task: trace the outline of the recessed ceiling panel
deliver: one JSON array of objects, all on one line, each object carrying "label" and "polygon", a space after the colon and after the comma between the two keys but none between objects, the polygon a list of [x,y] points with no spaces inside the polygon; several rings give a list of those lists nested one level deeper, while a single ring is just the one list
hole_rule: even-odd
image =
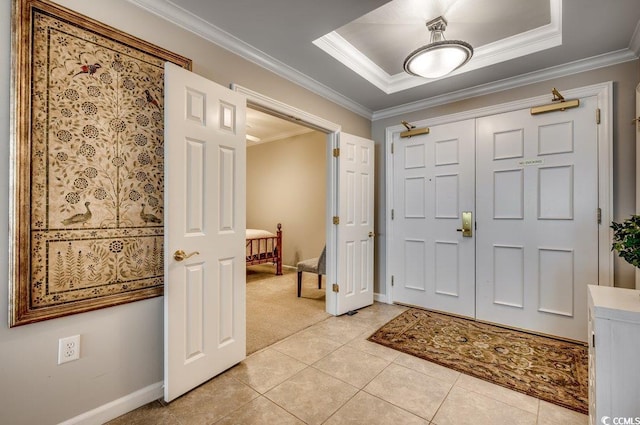
[{"label": "recessed ceiling panel", "polygon": [[428,2],[421,0],[394,0],[336,30],[339,35],[388,73],[392,75],[403,72],[403,62],[407,55],[421,46],[429,43],[430,34],[425,25],[427,21],[442,16],[449,22],[444,33],[447,40],[462,40],[468,42],[475,48],[514,36],[550,23],[550,7],[549,0],[447,0]]},{"label": "recessed ceiling panel", "polygon": [[430,42],[430,33],[426,26],[427,22],[440,16],[444,17],[448,23],[444,35],[447,40],[461,40],[473,45],[474,55],[470,62],[448,76],[454,75],[495,64],[560,45],[562,41],[561,20],[562,0],[443,0],[435,2],[426,2],[418,0],[394,0],[314,41],[316,45],[388,94],[425,84],[437,80],[410,76],[404,73],[403,64],[408,54]]}]

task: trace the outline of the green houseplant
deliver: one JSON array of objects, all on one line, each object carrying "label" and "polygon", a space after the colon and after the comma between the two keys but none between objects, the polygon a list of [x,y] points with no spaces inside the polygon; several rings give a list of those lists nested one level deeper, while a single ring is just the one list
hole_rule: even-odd
[{"label": "green houseplant", "polygon": [[640,268],[640,215],[634,215],[620,223],[612,222],[611,228],[613,229],[613,238],[612,249],[618,252],[619,256],[634,266]]}]

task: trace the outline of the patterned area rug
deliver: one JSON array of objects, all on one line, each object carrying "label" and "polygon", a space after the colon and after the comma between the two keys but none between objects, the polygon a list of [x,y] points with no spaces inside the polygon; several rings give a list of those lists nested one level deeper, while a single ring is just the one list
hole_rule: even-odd
[{"label": "patterned area rug", "polygon": [[392,320],[376,331],[368,340],[413,355],[458,371],[582,413],[588,413],[588,350],[586,346],[502,328],[482,323],[418,309],[410,309]]}]

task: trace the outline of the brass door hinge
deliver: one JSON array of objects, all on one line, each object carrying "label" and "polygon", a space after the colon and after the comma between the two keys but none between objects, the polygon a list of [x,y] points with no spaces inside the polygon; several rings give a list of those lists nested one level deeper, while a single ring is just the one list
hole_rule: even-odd
[{"label": "brass door hinge", "polygon": [[391,143],[391,154],[394,154],[394,143]]},{"label": "brass door hinge", "polygon": [[601,112],[600,108],[597,108],[596,111],[596,124],[600,124],[601,122]]},{"label": "brass door hinge", "polygon": [[340,155],[340,148],[334,148],[333,151],[333,157],[339,157]]},{"label": "brass door hinge", "polygon": [[603,209],[599,208],[597,210],[597,223],[600,224],[602,223],[602,210]]},{"label": "brass door hinge", "polygon": [[333,223],[334,225],[338,225],[340,223],[339,216],[334,216],[333,219]]},{"label": "brass door hinge", "polygon": [[391,211],[391,219],[394,220],[395,212],[395,211],[393,208]]},{"label": "brass door hinge", "polygon": [[332,286],[332,291],[338,293],[339,291],[339,285],[336,283],[335,282]]},{"label": "brass door hinge", "polygon": [[391,278],[391,286],[394,286],[394,275],[392,275]]}]

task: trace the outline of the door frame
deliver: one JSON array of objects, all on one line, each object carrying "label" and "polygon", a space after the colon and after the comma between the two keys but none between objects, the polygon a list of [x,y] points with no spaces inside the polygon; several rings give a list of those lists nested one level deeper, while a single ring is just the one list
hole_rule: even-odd
[{"label": "door frame", "polygon": [[325,309],[328,314],[337,315],[337,296],[331,291],[332,283],[338,281],[337,258],[337,227],[333,223],[333,216],[338,216],[338,159],[333,156],[333,149],[339,147],[341,126],[286,104],[240,85],[232,83],[230,89],[246,96],[247,100],[247,107],[253,108],[314,129],[326,134],[327,171],[326,176],[327,180],[325,225],[326,233],[326,286]]},{"label": "door frame", "polygon": [[[569,98],[579,98],[597,96],[598,104],[600,111],[600,123],[598,127],[598,205],[601,210],[601,221],[598,231],[598,255],[599,285],[606,286],[613,286],[614,263],[614,256],[610,249],[612,237],[612,232],[609,226],[613,218],[613,174],[613,81],[573,89],[561,90],[564,95]],[[385,133],[385,229],[386,239],[385,244],[384,281],[386,303],[393,303],[393,294],[391,280],[391,259],[394,251],[391,243],[394,230],[391,215],[394,197],[393,184],[394,176],[392,150],[392,144],[395,135],[407,129],[403,125],[387,126]],[[543,95],[442,116],[411,122],[418,127],[431,126],[503,113],[549,103],[551,95]]]}]

